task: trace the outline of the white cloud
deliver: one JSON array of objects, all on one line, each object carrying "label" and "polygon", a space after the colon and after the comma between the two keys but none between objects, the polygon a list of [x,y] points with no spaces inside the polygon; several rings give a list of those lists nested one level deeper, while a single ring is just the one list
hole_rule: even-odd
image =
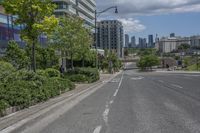
[{"label": "white cloud", "polygon": [[124,16],[129,17],[135,15],[151,15],[160,14],[173,13],[192,12],[200,12],[200,0],[97,0],[97,5],[99,10],[102,9],[104,9],[110,6],[117,5],[119,9],[119,14]]},{"label": "white cloud", "polygon": [[144,31],[147,28],[138,20],[132,19],[136,17],[134,16],[147,15],[154,15],[171,14],[176,13],[195,12],[200,12],[200,0],[96,0],[97,2],[97,6],[100,11],[107,8],[111,6],[117,6],[119,11],[118,15],[115,15],[112,10],[108,12],[107,12],[101,16],[101,19],[106,19],[111,18],[111,16],[115,18],[121,18],[118,20],[122,21],[122,22],[124,26],[125,32],[131,33]]},{"label": "white cloud", "polygon": [[119,19],[117,20],[121,21],[124,27],[125,32],[128,33],[140,32],[145,30],[147,28],[142,24],[141,23],[139,20],[135,20],[132,18],[125,19],[123,18],[124,19]]}]

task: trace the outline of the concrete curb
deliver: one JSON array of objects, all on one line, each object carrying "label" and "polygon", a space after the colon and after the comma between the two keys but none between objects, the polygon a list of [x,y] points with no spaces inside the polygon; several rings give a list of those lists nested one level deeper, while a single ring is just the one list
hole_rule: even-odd
[{"label": "concrete curb", "polygon": [[[77,99],[83,95],[86,95],[86,93],[91,93],[90,95],[100,88],[104,86],[107,82],[101,81],[102,79],[101,80],[96,82],[96,83],[90,85],[83,89],[84,90],[80,89],[77,93],[75,90],[75,94],[71,92],[62,95],[53,99],[51,99],[48,101],[44,103],[41,103],[32,107],[17,112],[13,114],[9,115],[5,117],[0,118],[0,132],[3,133],[8,133],[13,132],[21,128],[26,125],[29,125],[37,120],[37,119],[42,118],[47,114],[49,114],[52,112],[53,112],[59,107],[64,104],[70,104],[70,102]],[[113,75],[110,75],[108,79],[106,79],[106,81],[110,81],[111,80],[123,72],[121,70],[120,72]]]}]

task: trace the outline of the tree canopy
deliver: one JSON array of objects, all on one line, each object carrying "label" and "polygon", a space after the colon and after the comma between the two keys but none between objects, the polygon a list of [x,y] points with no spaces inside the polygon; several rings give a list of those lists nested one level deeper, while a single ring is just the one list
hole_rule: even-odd
[{"label": "tree canopy", "polygon": [[43,33],[47,33],[51,32],[58,23],[58,20],[54,17],[56,16],[52,16],[54,10],[56,6],[52,2],[52,0],[4,0],[2,4],[5,9],[6,13],[11,14],[17,16],[14,21],[15,24],[18,25],[22,25],[23,27],[23,29],[21,31],[21,38],[25,41],[30,45],[32,46],[32,68],[35,72],[36,70],[35,49],[35,46],[38,42],[38,36],[39,36]]}]

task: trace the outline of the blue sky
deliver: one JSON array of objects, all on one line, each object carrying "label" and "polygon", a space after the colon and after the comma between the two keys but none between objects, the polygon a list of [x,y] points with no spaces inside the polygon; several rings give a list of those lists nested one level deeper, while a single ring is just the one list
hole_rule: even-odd
[{"label": "blue sky", "polygon": [[156,35],[156,32],[160,37],[164,36],[168,36],[172,32],[176,33],[176,35],[181,36],[185,36],[196,35],[200,34],[200,0],[97,0],[97,4],[98,10],[104,9],[110,6],[114,5],[118,5],[119,14],[114,14],[112,10],[103,15],[98,19],[118,19],[123,22],[124,26],[125,32],[131,35],[135,35],[137,37],[146,37],[150,34]]}]

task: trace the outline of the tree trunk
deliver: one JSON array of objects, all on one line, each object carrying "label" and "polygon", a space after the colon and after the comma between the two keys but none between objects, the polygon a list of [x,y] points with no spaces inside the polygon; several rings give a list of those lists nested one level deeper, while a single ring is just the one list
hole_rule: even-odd
[{"label": "tree trunk", "polygon": [[71,68],[73,71],[74,67],[74,65],[73,62],[74,64],[73,59],[73,54],[71,52]]},{"label": "tree trunk", "polygon": [[85,67],[85,61],[83,56],[82,59],[82,67]]},{"label": "tree trunk", "polygon": [[32,46],[32,69],[35,73],[36,71],[36,63],[35,50],[35,41],[33,41]]}]

